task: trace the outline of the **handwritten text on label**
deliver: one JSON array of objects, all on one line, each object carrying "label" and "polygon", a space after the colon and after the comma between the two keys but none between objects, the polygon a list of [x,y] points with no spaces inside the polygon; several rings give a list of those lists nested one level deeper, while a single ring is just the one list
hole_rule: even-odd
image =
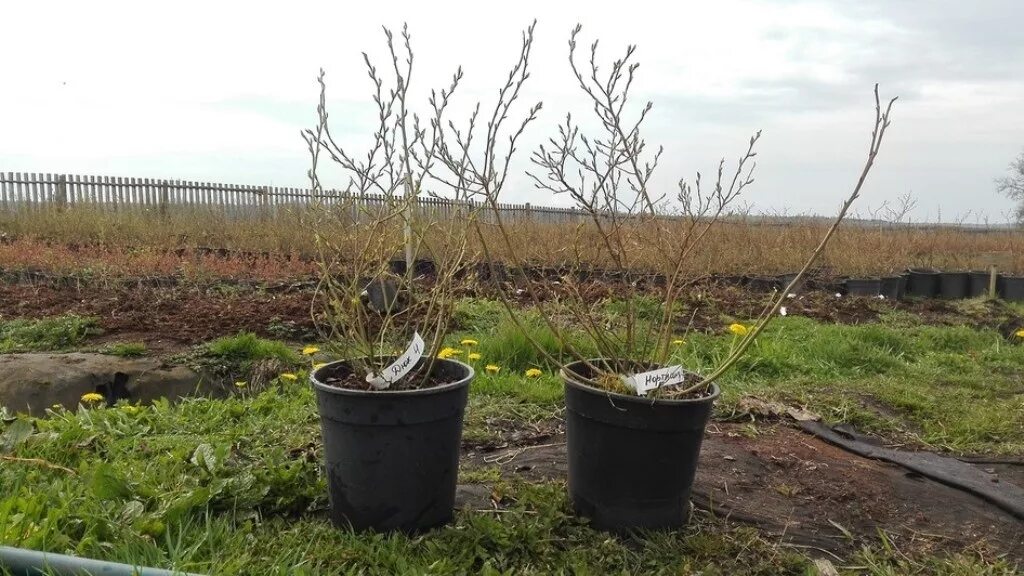
[{"label": "handwritten text on label", "polygon": [[635,390],[638,395],[643,395],[652,390],[661,387],[668,386],[680,383],[684,381],[686,377],[686,372],[681,365],[677,365],[641,373],[628,377],[623,378],[627,385]]},{"label": "handwritten text on label", "polygon": [[375,389],[386,389],[394,382],[398,380],[404,376],[415,367],[422,356],[424,350],[425,344],[421,336],[416,331],[410,345],[404,353],[400,356],[390,365],[383,369],[379,375],[371,374],[367,375],[367,382]]}]

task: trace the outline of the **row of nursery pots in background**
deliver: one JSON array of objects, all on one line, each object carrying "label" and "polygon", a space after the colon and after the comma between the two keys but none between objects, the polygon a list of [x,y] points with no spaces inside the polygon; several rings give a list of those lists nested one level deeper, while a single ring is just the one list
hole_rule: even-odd
[{"label": "row of nursery pots in background", "polygon": [[[890,299],[917,298],[962,299],[989,296],[993,274],[987,271],[964,271],[942,272],[935,270],[913,269],[899,276],[877,278],[847,279],[845,283],[846,293],[850,295],[873,296],[883,296]],[[1004,275],[996,275],[994,288],[998,297],[1011,301],[1024,301],[1024,277]]]},{"label": "row of nursery pots in background", "polygon": [[[876,277],[852,278],[831,281],[809,280],[805,288],[833,291],[853,296],[884,297],[888,299],[919,298],[963,299],[985,296],[990,292],[991,273],[987,271],[961,271],[945,272],[928,269],[912,269],[900,275]],[[784,289],[795,275],[775,276],[724,276],[719,279],[726,282],[744,286],[753,291],[768,292]],[[1024,276],[996,274],[996,296],[1009,301],[1024,301]]]},{"label": "row of nursery pots in background", "polygon": [[[347,360],[325,364],[310,374],[319,410],[332,521],[341,528],[363,531],[418,533],[450,522],[453,518],[464,414],[469,386],[475,375],[473,367],[453,359],[436,359],[433,375],[444,384],[416,390],[353,390],[325,383],[331,374],[352,370]],[[628,396],[596,388],[580,381],[589,378],[589,368],[607,363],[596,360],[567,364],[560,373],[565,387],[569,495],[575,511],[599,529],[622,533],[638,529],[670,529],[682,527],[688,520],[690,497],[704,431],[720,389],[715,385],[699,398],[651,400],[641,396]],[[633,371],[654,368],[636,365]]]}]

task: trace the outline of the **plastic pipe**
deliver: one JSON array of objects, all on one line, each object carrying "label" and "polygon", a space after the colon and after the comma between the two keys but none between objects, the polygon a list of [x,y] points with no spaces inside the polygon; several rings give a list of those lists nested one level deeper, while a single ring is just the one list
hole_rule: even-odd
[{"label": "plastic pipe", "polygon": [[0,569],[6,570],[14,576],[185,576],[203,576],[197,574],[117,563],[79,557],[4,546],[0,546]]}]

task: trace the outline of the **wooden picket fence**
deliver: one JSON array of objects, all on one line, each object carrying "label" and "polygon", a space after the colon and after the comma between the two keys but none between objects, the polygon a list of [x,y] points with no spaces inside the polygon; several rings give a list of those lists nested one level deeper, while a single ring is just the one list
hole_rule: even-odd
[{"label": "wooden picket fence", "polygon": [[[0,172],[0,212],[63,210],[69,207],[86,206],[105,211],[145,211],[165,214],[169,211],[199,210],[237,218],[259,218],[272,217],[284,210],[301,211],[317,203],[356,205],[361,213],[386,205],[384,196],[369,194],[354,197],[333,189],[316,195],[311,189],[230,184],[176,180],[65,174]],[[573,223],[591,217],[582,211],[570,208],[504,203],[498,206],[503,219],[547,223]],[[934,224],[925,223],[895,224],[874,220],[860,220],[849,218],[846,225],[877,228],[958,229],[968,232],[1007,232],[1014,229],[1006,225]],[[458,218],[473,204],[442,198],[422,196],[416,200],[416,214],[433,219]],[[831,217],[741,216],[724,218],[727,223],[785,226],[831,223]],[[485,209],[481,214],[486,218],[491,211]]]},{"label": "wooden picket fence", "polygon": [[[370,211],[385,204],[384,196],[369,194],[354,197],[333,189],[316,195],[311,189],[284,187],[243,185],[177,180],[64,174],[0,172],[0,211],[64,209],[77,206],[87,206],[101,210],[118,211],[142,210],[165,213],[169,210],[192,209],[204,210],[238,218],[271,216],[283,210],[301,210],[319,202],[329,204],[356,203]],[[574,209],[555,207],[537,207],[525,204],[500,204],[503,219],[538,219],[548,222],[569,222],[581,217],[582,213]],[[469,203],[434,197],[422,196],[416,202],[416,211],[438,218],[451,217],[464,212]]]}]

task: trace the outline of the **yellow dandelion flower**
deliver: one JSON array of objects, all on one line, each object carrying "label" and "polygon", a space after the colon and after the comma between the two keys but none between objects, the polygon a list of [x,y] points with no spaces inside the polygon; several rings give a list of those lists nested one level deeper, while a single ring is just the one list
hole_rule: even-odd
[{"label": "yellow dandelion flower", "polygon": [[282,379],[291,381],[295,381],[299,378],[296,374],[292,373],[283,373],[278,376]]},{"label": "yellow dandelion flower", "polygon": [[469,354],[468,354],[467,358],[472,361],[479,360],[483,357],[480,353],[471,353]]},{"label": "yellow dandelion flower", "polygon": [[87,393],[81,396],[81,401],[89,404],[96,403],[100,402],[104,400],[104,396],[98,393],[93,392],[91,393]]},{"label": "yellow dandelion flower", "polygon": [[728,328],[729,332],[735,335],[739,336],[743,336],[747,335],[749,331],[748,327],[737,323],[732,323]]},{"label": "yellow dandelion flower", "polygon": [[528,378],[534,378],[542,375],[542,370],[535,368],[530,368],[525,371],[525,376]]},{"label": "yellow dandelion flower", "polygon": [[244,388],[248,385],[246,381],[237,381],[233,384],[238,388]]},{"label": "yellow dandelion flower", "polygon": [[500,366],[492,364],[488,364],[485,368],[486,372],[490,374],[496,374],[501,370]]},{"label": "yellow dandelion flower", "polygon": [[464,346],[476,346],[480,343],[477,340],[473,339],[467,339],[469,338],[461,340],[460,344]]},{"label": "yellow dandelion flower", "polygon": [[306,356],[310,356],[316,354],[321,350],[315,346],[307,346],[302,349],[302,354]]},{"label": "yellow dandelion flower", "polygon": [[681,346],[685,344],[685,341],[681,339],[676,339],[671,342],[675,346]]},{"label": "yellow dandelion flower", "polygon": [[1021,329],[1015,332],[1015,336],[1019,338],[1024,339],[1024,328]]},{"label": "yellow dandelion flower", "polygon": [[451,358],[462,354],[462,351],[454,348],[449,347],[445,347],[439,352],[437,357],[441,359],[446,359]]}]

